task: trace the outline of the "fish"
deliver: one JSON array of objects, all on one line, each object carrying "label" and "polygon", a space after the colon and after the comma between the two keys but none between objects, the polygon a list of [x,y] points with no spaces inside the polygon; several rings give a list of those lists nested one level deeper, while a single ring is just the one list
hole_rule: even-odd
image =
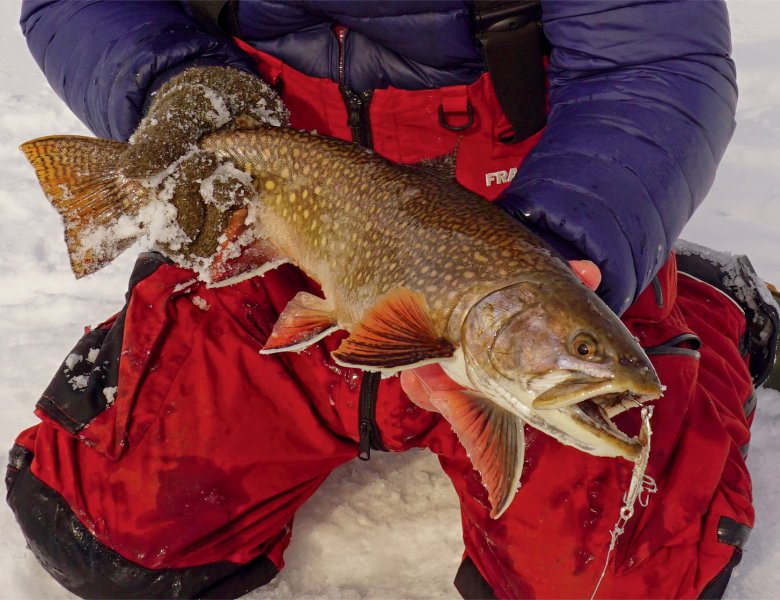
[{"label": "fish", "polygon": [[[293,263],[321,286],[322,295],[300,291],[284,309],[260,352],[264,354],[302,350],[340,328],[350,333],[330,356],[339,365],[390,375],[436,363],[461,388],[432,395],[429,409],[439,411],[455,431],[488,493],[491,517],[500,518],[515,496],[523,469],[525,423],[587,454],[637,461],[647,443],[623,433],[613,422],[615,415],[662,397],[663,387],[645,352],[611,309],[575,276],[568,264],[525,225],[473,192],[430,169],[393,163],[353,144],[304,131],[251,123],[202,135],[190,154],[163,170],[146,177],[130,176],[123,162],[129,144],[80,136],[53,136],[31,140],[21,146],[50,202],[62,215],[72,269],[78,278],[102,268],[142,234],[157,242],[174,261],[193,270],[210,285],[223,285],[261,274],[284,263]],[[193,167],[205,162],[219,167],[208,177],[195,178]],[[215,201],[214,188],[221,187],[223,201]]]}]

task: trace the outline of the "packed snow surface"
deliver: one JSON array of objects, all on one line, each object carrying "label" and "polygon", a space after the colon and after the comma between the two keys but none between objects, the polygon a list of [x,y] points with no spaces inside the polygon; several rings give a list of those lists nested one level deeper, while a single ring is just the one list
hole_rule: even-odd
[{"label": "packed snow surface", "polygon": [[[86,325],[99,322],[119,309],[136,251],[131,250],[97,274],[76,282],[70,270],[59,217],[48,205],[18,146],[25,140],[54,133],[90,135],[50,89],[28,53],[17,23],[21,5],[18,0],[0,1],[0,151],[0,313],[0,379],[4,384],[0,440],[8,448],[19,431],[35,423],[33,404],[66,357],[71,367],[82,360],[93,361],[97,356],[67,356]],[[296,517],[293,542],[286,554],[287,567],[273,582],[249,598],[457,598],[452,581],[461,557],[460,518],[455,495],[434,456],[420,451],[397,455],[373,453],[370,463],[355,461],[338,469]],[[747,256],[766,280],[780,282],[780,70],[776,59],[780,52],[780,2],[735,0],[729,2],[740,88],[737,129],[709,196],[683,233],[687,240]],[[776,598],[780,587],[780,441],[780,393],[761,390],[749,461],[753,475],[757,522],[741,565],[736,570],[726,598]],[[10,511],[4,505],[0,511],[0,596],[21,599],[73,597],[46,575],[27,548]],[[104,388],[107,400],[113,400],[116,388]]]}]

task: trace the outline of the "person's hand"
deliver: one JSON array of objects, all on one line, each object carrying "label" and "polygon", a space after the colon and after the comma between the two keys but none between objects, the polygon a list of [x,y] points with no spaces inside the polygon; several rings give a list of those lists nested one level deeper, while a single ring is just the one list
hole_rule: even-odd
[{"label": "person's hand", "polygon": [[[142,179],[155,186],[159,198],[175,206],[177,223],[187,239],[186,252],[191,255],[209,257],[217,250],[219,238],[234,214],[254,193],[249,177],[227,161],[220,161],[214,154],[197,149],[197,143],[202,136],[226,127],[238,127],[240,121],[278,126],[289,124],[288,113],[275,91],[258,77],[248,72],[226,67],[192,67],[167,81],[154,95],[148,110],[131,139],[127,149],[120,158],[120,168],[124,177]],[[168,254],[175,254],[182,246],[171,247],[164,242],[158,242],[157,248]]]},{"label": "person's hand", "polygon": [[176,161],[192,153],[194,146],[203,135],[217,130],[232,122],[239,116],[247,116],[259,122],[277,126],[289,124],[289,116],[280,98],[270,86],[253,74],[233,68],[210,66],[206,67],[192,67],[175,76],[162,85],[154,95],[146,114],[131,138],[129,147],[121,159],[124,175],[130,178],[150,177],[157,174]]},{"label": "person's hand", "polygon": [[584,282],[586,286],[595,291],[598,287],[601,281],[601,272],[596,264],[589,260],[570,260],[569,263],[576,275]]},{"label": "person's hand", "polygon": [[[435,406],[438,400],[444,400],[447,394],[465,389],[447,376],[438,364],[431,364],[404,371],[400,375],[401,386],[403,390],[414,404],[426,410],[440,412]],[[590,288],[596,290],[601,280],[601,274],[599,268],[592,262],[588,260],[574,260],[569,262],[576,275]]]}]

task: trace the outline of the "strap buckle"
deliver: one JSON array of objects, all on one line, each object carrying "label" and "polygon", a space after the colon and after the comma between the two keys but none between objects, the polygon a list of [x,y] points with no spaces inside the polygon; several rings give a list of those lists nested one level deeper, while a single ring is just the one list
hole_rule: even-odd
[{"label": "strap buckle", "polygon": [[466,109],[467,122],[462,125],[453,125],[447,122],[447,117],[445,113],[443,104],[440,104],[438,109],[439,121],[441,127],[453,132],[460,132],[469,129],[474,123],[474,115],[473,108],[470,102],[467,102]]}]

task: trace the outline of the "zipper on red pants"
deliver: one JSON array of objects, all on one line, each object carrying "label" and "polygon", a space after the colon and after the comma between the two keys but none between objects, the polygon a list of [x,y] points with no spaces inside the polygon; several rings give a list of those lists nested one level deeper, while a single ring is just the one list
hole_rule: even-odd
[{"label": "zipper on red pants", "polygon": [[358,457],[362,460],[370,460],[370,449],[386,451],[386,447],[382,443],[378,433],[378,427],[376,423],[376,404],[381,376],[380,372],[364,372],[360,390],[359,405],[359,438]]}]

